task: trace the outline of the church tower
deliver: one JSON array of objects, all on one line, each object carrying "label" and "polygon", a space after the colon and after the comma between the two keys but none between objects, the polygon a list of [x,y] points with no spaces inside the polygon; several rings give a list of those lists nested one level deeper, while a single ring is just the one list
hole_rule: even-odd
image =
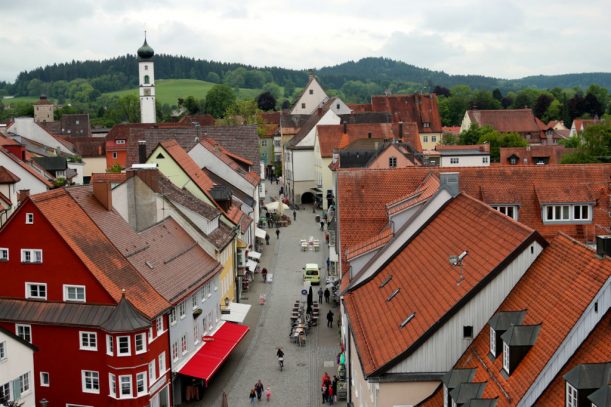
[{"label": "church tower", "polygon": [[139,90],[141,119],[141,123],[156,123],[155,85],[154,80],[154,67],[153,60],[154,50],[147,44],[145,32],[145,37],[143,45],[139,48],[137,52],[139,59]]}]

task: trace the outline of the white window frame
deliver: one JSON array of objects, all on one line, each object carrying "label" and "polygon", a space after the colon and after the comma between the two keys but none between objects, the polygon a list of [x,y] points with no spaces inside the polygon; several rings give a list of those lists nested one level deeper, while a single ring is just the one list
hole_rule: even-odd
[{"label": "white window frame", "polygon": [[[147,373],[145,372],[141,372],[136,374],[136,391],[137,397],[139,397],[147,394],[148,392],[147,377]],[[140,392],[138,389],[140,380],[142,383],[142,389]]]},{"label": "white window frame", "polygon": [[[563,223],[592,223],[593,205],[581,203],[576,203],[574,204],[543,205],[542,212],[542,220],[544,224]],[[587,207],[588,214],[587,218],[582,218],[580,213],[579,217],[575,217],[575,207],[580,207],[583,213],[583,207]],[[568,212],[565,218],[564,208],[567,208]]]},{"label": "white window frame", "polygon": [[392,156],[390,157],[389,158],[389,168],[396,168],[397,166],[397,158],[396,156]]},{"label": "white window frame", "polygon": [[[119,388],[119,394],[121,399],[126,399],[133,398],[133,390],[132,375],[119,375],[119,384],[118,382]],[[129,379],[129,381],[130,389],[129,394],[124,393],[123,390],[123,379]]]},{"label": "white window frame", "polygon": [[163,316],[160,316],[156,318],[156,337],[160,336],[164,331]]},{"label": "white window frame", "polygon": [[116,398],[117,396],[117,386],[116,375],[112,373],[109,373],[108,377],[109,383],[109,396]]},{"label": "white window frame", "polygon": [[459,157],[450,157],[450,164],[459,164]]},{"label": "white window frame", "polygon": [[9,249],[7,248],[0,248],[0,261],[8,261],[9,259]]},{"label": "white window frame", "polygon": [[200,340],[200,336],[199,325],[196,321],[193,326],[193,341],[194,345],[196,345],[198,344]]},{"label": "white window frame", "polygon": [[166,352],[164,351],[160,353],[158,357],[159,377],[160,377],[167,371],[166,362]]},{"label": "white window frame", "polygon": [[[82,392],[85,393],[99,394],[100,392],[99,371],[81,370],[82,388]],[[91,388],[88,388],[87,385],[88,375],[91,382]],[[97,381],[97,388],[95,388],[94,384],[94,380]]]},{"label": "white window frame", "polygon": [[[97,333],[90,331],[79,331],[79,349],[87,351],[97,351],[97,343],[98,345],[97,337]],[[91,345],[91,339],[93,338],[94,346]]]},{"label": "white window frame", "polygon": [[[42,264],[43,262],[43,250],[41,249],[21,249],[21,262],[27,264]],[[39,260],[40,261],[33,261],[33,259],[37,258],[38,256]],[[29,260],[26,259],[26,257],[29,257]]]},{"label": "white window frame", "polygon": [[423,142],[427,143],[428,141],[428,135],[423,135]]},{"label": "white window frame", "polygon": [[118,153],[116,152],[112,152],[112,157],[113,159],[117,159],[118,157]]},{"label": "white window frame", "polygon": [[25,393],[29,392],[30,388],[30,372],[28,371],[17,378],[20,388],[20,394],[22,395]]},{"label": "white window frame", "polygon": [[519,207],[516,205],[492,205],[492,208],[511,218],[515,220],[518,220],[519,215],[518,214]]},{"label": "white window frame", "polygon": [[28,224],[34,224],[34,213],[28,212],[25,217],[25,223]]},{"label": "white window frame", "polygon": [[[116,339],[117,340],[116,353],[119,357],[131,356],[131,340],[130,336],[126,336],[122,335],[124,336],[117,336]],[[121,349],[121,339],[123,338],[127,338],[128,349],[127,352],[122,352]]]},{"label": "white window frame", "polygon": [[112,335],[107,334],[106,337],[106,354],[110,356],[113,356],[114,354],[114,340],[112,336]]},{"label": "white window frame", "polygon": [[[25,298],[28,299],[47,300],[47,284],[45,283],[33,282],[26,282],[25,285]],[[39,295],[40,293],[40,287],[44,287],[44,296]],[[36,287],[37,294],[35,295],[32,294],[32,289]]]},{"label": "white window frame", "polygon": [[176,324],[176,309],[177,308],[173,307],[170,312],[169,314],[169,318],[170,326],[172,326]]},{"label": "white window frame", "polygon": [[3,394],[10,400],[12,396],[12,386],[10,381],[3,384],[0,384],[0,388],[3,388],[2,394]]},{"label": "white window frame", "polygon": [[2,341],[1,343],[0,341],[0,361],[7,359],[7,354],[6,349],[7,349],[6,345],[6,341]]},{"label": "white window frame", "polygon": [[[74,285],[64,284],[63,287],[63,301],[68,302],[86,302],[86,286],[82,285]],[[74,288],[75,289],[76,299],[71,299],[69,294],[69,290]],[[82,287],[83,293],[83,299],[79,299],[78,296],[78,289],[81,289]]]},{"label": "white window frame", "polygon": [[495,331],[491,326],[489,332],[489,337],[490,353],[492,356],[496,357],[496,333]]},{"label": "white window frame", "polygon": [[183,303],[179,304],[179,311],[180,319],[181,319],[185,318],[186,314],[186,306],[185,302],[181,302]]},{"label": "white window frame", "polygon": [[[16,334],[16,335],[30,343],[32,343],[32,338],[33,340],[31,325],[25,324],[16,324],[15,330]],[[29,336],[29,340],[22,336],[23,333],[19,333],[20,329],[27,330],[27,335]]]},{"label": "white window frame", "polygon": [[198,307],[198,304],[197,293],[194,293],[191,299],[193,311],[194,310]]},{"label": "white window frame", "polygon": [[503,368],[506,372],[508,375],[510,372],[510,349],[509,345],[505,342],[503,340]]},{"label": "white window frame", "polygon": [[577,407],[578,405],[578,390],[571,385],[570,383],[566,382],[565,402],[565,406],[568,407]]},{"label": "white window frame", "polygon": [[172,345],[172,360],[175,361],[179,359],[178,346],[178,341],[174,341]]},{"label": "white window frame", "polygon": [[431,138],[431,142],[436,143],[437,141],[437,137],[436,135],[432,135]]},{"label": "white window frame", "polygon": [[40,375],[40,386],[43,387],[50,387],[50,379],[49,372],[42,372],[41,370]]},{"label": "white window frame", "polygon": [[[135,354],[141,354],[146,352],[147,350],[147,344],[146,333],[139,333],[134,336],[135,342]],[[138,349],[138,338],[141,338],[142,342],[141,343],[141,349]]]},{"label": "white window frame", "polygon": [[157,376],[155,359],[154,359],[150,361],[148,365],[148,375],[150,379],[150,384],[152,384],[157,380]]},{"label": "white window frame", "polygon": [[126,144],[126,140],[124,139],[116,139],[116,144],[118,145],[122,145]]},{"label": "white window frame", "polygon": [[482,163],[486,164],[489,163],[489,157],[487,156],[483,156],[482,159]]},{"label": "white window frame", "polygon": [[188,352],[187,340],[186,335],[183,335],[181,338],[181,354],[184,355]]}]

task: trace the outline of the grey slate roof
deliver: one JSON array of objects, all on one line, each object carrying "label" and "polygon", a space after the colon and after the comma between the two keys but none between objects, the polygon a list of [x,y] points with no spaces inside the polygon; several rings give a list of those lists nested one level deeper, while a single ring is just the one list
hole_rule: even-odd
[{"label": "grey slate roof", "polygon": [[242,157],[252,162],[255,167],[255,171],[258,171],[258,163],[260,162],[259,145],[259,138],[256,125],[246,125],[244,126],[207,126],[202,128],[203,133],[202,136],[211,138],[217,142],[225,149],[234,154]]},{"label": "grey slate roof", "polygon": [[593,406],[599,407],[603,407],[611,405],[611,384],[608,384],[595,391],[591,393],[587,398],[592,402]]},{"label": "grey slate roof", "polygon": [[471,381],[476,371],[475,369],[453,369],[444,375],[442,379],[442,383],[449,389],[453,389],[462,383],[466,383]]},{"label": "grey slate roof", "polygon": [[148,328],[150,326],[150,322],[135,309],[127,299],[126,299],[124,295],[107,320],[103,323],[101,327],[108,332],[131,332]]},{"label": "grey slate roof", "polygon": [[510,346],[533,346],[536,340],[541,327],[541,325],[514,325],[509,328],[501,337],[504,343],[506,343]]},{"label": "grey slate roof", "polygon": [[568,382],[575,388],[579,390],[584,389],[597,389],[608,383],[611,376],[611,363],[594,363],[590,364],[580,364],[576,366],[570,371],[564,375],[564,379]]},{"label": "grey slate roof", "polygon": [[67,163],[67,159],[64,157],[33,157],[34,161],[47,171],[52,172],[59,171],[63,171],[68,168]]},{"label": "grey slate roof", "polygon": [[62,325],[100,327],[113,313],[115,306],[109,305],[95,305],[76,303],[61,303],[25,300],[9,299],[0,299],[0,320],[7,321],[25,323],[35,323],[55,325]]},{"label": "grey slate roof", "polygon": [[306,137],[309,132],[316,126],[319,121],[327,112],[329,110],[336,98],[335,97],[331,97],[319,108],[312,113],[309,117],[307,121],[302,125],[298,133],[285,144],[288,149],[298,149],[297,144]]},{"label": "grey slate roof", "polygon": [[525,309],[520,311],[512,311],[498,312],[490,319],[488,323],[494,330],[499,331],[505,331],[513,325],[519,325],[523,320],[526,314]]},{"label": "grey slate roof", "polygon": [[471,399],[471,400],[464,404],[463,407],[495,407],[497,404],[498,399]]},{"label": "grey slate roof", "polygon": [[459,405],[463,404],[472,399],[476,398],[480,398],[487,383],[463,383],[459,384],[456,388],[450,391],[450,395],[455,403]]}]

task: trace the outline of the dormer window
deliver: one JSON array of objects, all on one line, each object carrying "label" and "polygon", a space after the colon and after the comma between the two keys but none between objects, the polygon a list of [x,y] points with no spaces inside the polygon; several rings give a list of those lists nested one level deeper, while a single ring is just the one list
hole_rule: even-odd
[{"label": "dormer window", "polygon": [[518,206],[516,205],[492,205],[492,208],[500,212],[505,215],[510,217],[515,220],[518,220]]},{"label": "dormer window", "polygon": [[423,122],[423,127],[426,128],[430,128],[430,123],[428,122]]},{"label": "dormer window", "polygon": [[117,145],[121,145],[126,144],[126,140],[124,139],[117,139],[116,142]]},{"label": "dormer window", "polygon": [[494,357],[498,356],[497,355],[496,346],[496,334],[495,330],[491,327],[490,326],[490,330],[489,335],[490,337],[489,341],[490,347],[490,354]]},{"label": "dormer window", "polygon": [[566,391],[565,406],[568,407],[578,407],[578,393],[577,389],[572,386],[567,382],[566,385]]},{"label": "dormer window", "polygon": [[503,369],[507,372],[505,373],[510,374],[510,348],[508,344],[504,342],[503,343]]},{"label": "dormer window", "polygon": [[543,216],[542,216],[544,223],[590,223],[592,220],[592,212],[590,204],[565,204],[561,205],[544,205],[543,208]]}]

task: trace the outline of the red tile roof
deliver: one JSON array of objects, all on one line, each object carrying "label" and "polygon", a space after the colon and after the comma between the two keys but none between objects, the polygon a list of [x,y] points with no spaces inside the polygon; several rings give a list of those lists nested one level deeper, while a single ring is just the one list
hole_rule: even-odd
[{"label": "red tile roof", "polygon": [[476,145],[436,145],[435,150],[440,152],[447,151],[455,151],[472,150],[476,150],[482,152],[490,152],[490,144],[478,144]]},{"label": "red tile roof", "polygon": [[[393,118],[393,122],[416,122],[420,133],[441,133],[442,129],[441,118],[439,113],[437,96],[434,94],[410,94],[407,95],[373,96],[371,100],[372,107],[372,111],[377,112],[390,112]],[[428,123],[428,127],[424,127],[424,123]]]},{"label": "red tile roof", "polygon": [[[562,145],[531,145],[527,147],[500,147],[500,163],[505,164],[510,164],[509,160],[511,156],[515,156],[517,160],[516,165],[530,164],[528,165],[536,164],[536,158],[548,158],[548,164],[560,164],[563,156],[576,151],[574,148],[566,148]],[[526,164],[524,161],[526,158]]]},{"label": "red tile roof", "polygon": [[[544,236],[551,237],[561,231],[577,239],[593,241],[596,233],[600,233],[597,224],[604,228],[610,226],[607,204],[609,193],[608,183],[611,178],[611,166],[603,164],[594,165],[502,166],[451,169],[460,174],[460,186],[463,191],[490,204],[514,203],[519,205],[519,221],[535,229]],[[413,194],[430,172],[441,173],[443,169],[436,169],[417,167],[377,170],[359,169],[342,169],[338,171],[338,207],[341,226],[340,231],[341,253],[344,254],[349,247],[377,235],[388,222],[387,209],[386,204]],[[590,190],[597,203],[594,210],[592,224],[543,224],[541,217],[541,209],[536,192],[535,185],[543,185],[563,191],[568,186],[577,190],[586,187]],[[570,190],[566,190],[564,202],[570,202],[573,198]]]},{"label": "red tile roof", "polygon": [[[481,202],[461,192],[428,221],[428,225],[418,233],[371,278],[344,295],[344,302],[363,370],[365,375],[378,374],[389,368],[417,349],[423,339],[431,335],[460,308],[460,302],[473,296],[486,285],[488,280],[504,269],[506,260],[521,253],[524,245],[539,237],[533,230],[512,220]],[[458,271],[448,263],[447,257],[465,250],[469,250],[469,260],[465,262],[465,280],[457,285]],[[416,316],[403,328],[399,325],[413,312]],[[380,289],[381,284],[390,274],[393,278]],[[397,289],[401,290],[389,301],[391,294]]]},{"label": "red tile roof", "polygon": [[[384,140],[395,140],[399,138],[399,128],[398,124],[384,123],[365,123],[361,124],[317,125],[317,132],[320,148],[320,153],[323,158],[331,158],[335,149],[341,149],[358,140],[365,140],[370,138]],[[417,127],[415,123],[403,123],[403,140],[409,142],[416,151],[422,151],[420,140]]]},{"label": "red tile roof", "polygon": [[588,120],[584,119],[575,119],[573,122],[572,126],[574,125],[577,132],[581,132],[587,128],[588,127],[594,125],[600,124],[604,121],[597,119],[592,119]]},{"label": "red tile roof", "polygon": [[461,129],[461,127],[459,126],[443,126],[442,128],[442,132],[446,134],[451,134],[456,136],[460,135]]},{"label": "red tile roof", "polygon": [[77,202],[113,244],[150,284],[157,291],[171,304],[176,304],[198,288],[207,280],[220,271],[222,266],[202,249],[173,218],[169,217],[140,232],[135,231],[117,212],[105,210],[97,201],[89,188],[69,188],[68,191]]},{"label": "red tile roof", "polygon": [[11,145],[18,145],[16,146],[22,145],[16,141],[15,140],[4,135],[0,133],[0,146]]},{"label": "red tile roof", "polygon": [[3,166],[0,166],[0,184],[12,184],[20,181],[20,178],[7,169]]},{"label": "red tile roof", "polygon": [[[608,257],[601,259],[590,249],[565,235],[561,234],[555,238],[532,265],[501,305],[497,311],[513,311],[526,310],[522,325],[540,325],[540,330],[535,343],[513,372],[506,378],[501,374],[502,366],[502,357],[491,360],[486,356],[489,351],[489,330],[487,325],[479,334],[456,364],[454,368],[472,368],[477,369],[472,382],[487,382],[482,398],[498,398],[497,407],[514,406],[519,402],[537,378],[593,299],[611,275],[611,261]],[[510,400],[502,393],[506,392]],[[606,358],[611,354],[607,351]],[[495,383],[501,386],[502,391]],[[606,348],[611,349],[607,343]]]},{"label": "red tile roof", "polygon": [[594,203],[594,194],[588,185],[550,185],[546,182],[541,184],[535,184],[535,191],[540,205],[564,203]]},{"label": "red tile roof", "polygon": [[476,123],[480,126],[488,125],[501,132],[531,133],[533,136],[538,135],[544,129],[538,123],[531,109],[507,109],[503,110],[468,110],[467,113],[472,123]]},{"label": "red tile roof", "polygon": [[92,176],[91,183],[98,181],[101,182],[107,181],[108,182],[119,184],[123,182],[127,179],[127,173],[93,173]]},{"label": "red tile roof", "polygon": [[[35,195],[30,198],[33,203],[41,212],[66,243],[117,303],[122,299],[122,289],[125,289],[126,298],[143,314],[150,318],[156,317],[168,308],[169,304],[138,272],[117,249],[67,191],[63,188]],[[88,187],[74,187],[75,190]]]},{"label": "red tile roof", "polygon": [[536,402],[537,406],[562,406],[565,402],[565,381],[562,377],[579,364],[600,363],[608,363],[611,359],[611,312],[607,311],[606,315],[598,324],[567,363],[558,374]]},{"label": "red tile roof", "polygon": [[215,119],[212,115],[208,114],[203,114],[201,115],[191,115],[193,116],[188,115],[181,118],[178,122],[180,124],[190,125],[194,122],[198,123],[201,126],[215,126]]},{"label": "red tile roof", "polygon": [[440,182],[437,174],[429,173],[418,188],[412,193],[405,197],[402,197],[394,201],[387,204],[388,212],[389,215],[395,214],[427,200],[435,194],[439,190]]},{"label": "red tile roof", "polygon": [[383,246],[391,240],[393,236],[393,232],[391,226],[386,226],[381,232],[371,238],[366,240],[351,247],[348,252],[346,256],[349,261],[359,256],[381,247]]},{"label": "red tile roof", "polygon": [[351,109],[353,113],[358,112],[371,112],[372,110],[372,105],[370,104],[348,104],[347,106]]}]

